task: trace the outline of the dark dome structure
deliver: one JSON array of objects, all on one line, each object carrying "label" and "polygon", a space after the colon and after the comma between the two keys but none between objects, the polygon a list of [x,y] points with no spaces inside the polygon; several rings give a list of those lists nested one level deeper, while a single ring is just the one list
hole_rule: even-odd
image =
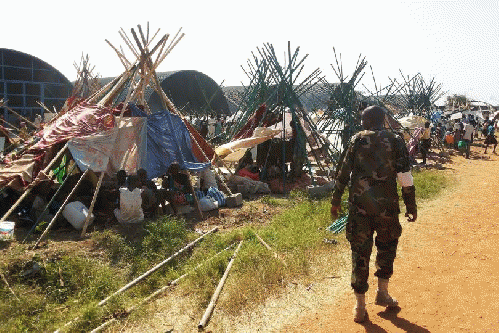
[{"label": "dark dome structure", "polygon": [[[53,67],[45,62],[31,55],[10,49],[0,48],[0,99],[8,100],[7,104],[10,108],[29,119],[33,120],[37,114],[43,115],[44,109],[36,103],[41,102],[51,110],[55,107],[58,110],[62,107],[65,101],[70,95],[72,90],[72,86],[70,82],[63,74]],[[6,120],[12,123],[18,123],[18,119],[4,108],[0,111],[4,115]]]},{"label": "dark dome structure", "polygon": [[[185,114],[197,115],[212,114],[230,114],[228,103],[222,90],[216,82],[208,76],[200,72],[193,70],[180,70],[177,71],[158,73],[157,76],[163,90],[181,112]],[[149,87],[145,96],[152,112],[158,111],[163,109],[161,101],[157,93]]]}]

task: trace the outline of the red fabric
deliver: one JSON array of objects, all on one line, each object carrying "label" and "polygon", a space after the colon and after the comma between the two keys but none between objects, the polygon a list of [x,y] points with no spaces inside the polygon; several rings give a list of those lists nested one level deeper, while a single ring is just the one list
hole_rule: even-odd
[{"label": "red fabric", "polygon": [[259,181],[259,174],[257,173],[253,173],[248,170],[244,168],[242,169],[240,169],[237,173],[238,176],[244,177],[257,181]]},{"label": "red fabric", "polygon": [[45,149],[57,143],[66,141],[74,137],[86,136],[104,131],[114,127],[114,122],[113,109],[105,107],[101,107],[82,102],[61,116],[53,122],[49,124],[41,131],[36,134],[42,138],[29,151],[33,151]]},{"label": "red fabric", "polygon": [[[188,129],[191,135],[191,141],[194,141],[193,139],[195,139],[199,145],[201,147],[202,151],[201,151],[196,143],[192,142],[192,150],[194,155],[199,162],[210,162],[213,158],[215,152],[213,149],[206,141],[196,130],[189,122],[184,119],[182,120]],[[205,154],[209,160],[206,160]],[[203,152],[204,150],[204,156]]]},{"label": "red fabric", "polygon": [[[286,192],[289,192],[295,189],[303,189],[303,190],[307,188],[307,186],[311,185],[311,179],[308,174],[304,173],[301,177],[297,179],[292,183],[286,182]],[[282,185],[282,180],[281,178],[278,178],[274,179],[269,182],[269,186],[271,190],[271,192],[276,193],[284,193],[283,184]]]},{"label": "red fabric", "polygon": [[266,105],[262,104],[256,111],[248,120],[247,124],[243,126],[239,132],[235,135],[233,140],[248,138],[252,136],[255,129],[261,121],[266,110]]}]

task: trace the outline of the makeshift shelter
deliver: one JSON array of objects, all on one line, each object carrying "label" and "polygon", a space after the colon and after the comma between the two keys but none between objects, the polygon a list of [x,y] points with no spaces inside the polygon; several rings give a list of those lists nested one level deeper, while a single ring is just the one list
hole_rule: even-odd
[{"label": "makeshift shelter", "polygon": [[279,141],[279,148],[267,146],[263,151],[258,150],[257,162],[262,168],[262,173],[265,178],[269,164],[269,155],[276,160],[272,163],[277,163],[282,175],[282,185],[289,181],[286,176],[287,162],[291,162],[291,176],[294,178],[302,173],[302,167],[306,167],[312,183],[314,183],[314,169],[321,169],[325,175],[331,174],[328,164],[332,152],[326,139],[320,136],[300,101],[300,97],[314,87],[319,81],[321,74],[318,68],[299,83],[298,79],[303,69],[303,63],[307,56],[299,58],[299,47],[292,52],[288,41],[287,63],[283,66],[278,60],[273,45],[266,44],[261,48],[257,48],[257,55],[253,54],[252,62],[248,60],[248,69],[243,69],[250,80],[250,85],[244,89],[240,110],[232,120],[232,124],[225,132],[227,143],[219,149],[241,145],[247,145],[251,142],[261,142],[264,138],[254,136],[255,130],[260,127],[266,127],[270,129],[280,131],[279,139],[275,134],[266,137],[266,141],[273,136],[275,141]]},{"label": "makeshift shelter", "polygon": [[[182,118],[171,113],[179,114],[174,105],[161,88],[155,73],[156,68],[183,36],[180,32],[175,36],[168,47],[166,43],[169,35],[164,35],[155,46],[149,50],[149,46],[157,33],[149,40],[149,25],[145,34],[139,24],[137,34],[135,30],[131,29],[138,51],[132,44],[125,32],[121,29],[120,34],[136,58],[134,62],[129,61],[124,54],[107,41],[116,52],[126,71],[83,101],[73,97],[67,101],[65,106],[58,115],[37,134],[35,139],[27,145],[25,151],[36,154],[34,170],[46,167],[41,171],[32,173],[32,177],[20,185],[27,189],[0,221],[5,220],[40,180],[46,179],[49,172],[65,153],[67,147],[78,166],[83,173],[35,245],[35,248],[48,231],[69,199],[89,172],[100,173],[87,218],[83,226],[82,236],[85,232],[103,179],[106,173],[113,174],[118,170],[123,168],[131,173],[135,173],[138,167],[145,167],[150,178],[162,175],[172,161],[176,161],[189,170],[201,170],[210,166],[210,160],[206,154],[213,154],[206,142],[197,137],[194,129]],[[150,109],[146,102],[144,91],[151,83],[160,96],[164,108],[163,112],[151,114]],[[193,142],[197,148],[197,155],[203,155],[203,163],[198,163],[192,148]],[[134,102],[144,107],[142,111],[130,102]],[[194,201],[202,218],[195,194]],[[62,149],[53,157],[62,144]],[[130,119],[125,114],[135,116]],[[156,60],[152,60],[156,51]],[[14,165],[18,160],[12,159]],[[0,182],[2,173],[0,169]],[[125,96],[124,100],[119,98]]]},{"label": "makeshift shelter", "polygon": [[82,57],[78,66],[75,61],[74,66],[77,72],[77,79],[73,86],[73,90],[71,96],[82,98],[86,98],[90,96],[101,88],[101,85],[99,79],[99,74],[94,74],[95,66],[91,66],[89,62],[89,56],[84,57],[82,53]]}]

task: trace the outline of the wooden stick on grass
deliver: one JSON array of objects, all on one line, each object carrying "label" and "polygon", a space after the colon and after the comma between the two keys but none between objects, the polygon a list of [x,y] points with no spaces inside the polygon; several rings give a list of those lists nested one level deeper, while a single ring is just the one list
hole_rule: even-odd
[{"label": "wooden stick on grass", "polygon": [[3,273],[1,272],[0,271],[0,275],[2,279],[7,286],[10,291],[17,300],[20,301],[20,300],[10,286]]},{"label": "wooden stick on grass", "polygon": [[256,237],[264,247],[266,247],[269,251],[273,253],[274,257],[279,260],[286,266],[287,266],[284,260],[279,257],[276,251],[275,251],[255,232],[254,233]]},{"label": "wooden stick on grass", "polygon": [[160,263],[134,280],[129,283],[97,304],[100,306],[104,305],[111,298],[120,294],[127,290],[141,281],[146,277],[150,275],[170,261],[185,251],[192,247],[206,236],[214,232],[218,231],[218,227],[216,227],[204,234],[175,253],[171,256]]},{"label": "wooden stick on grass", "polygon": [[[168,284],[157,290],[141,301],[136,305],[133,306],[126,310],[125,315],[129,315],[129,314],[140,306],[148,302],[158,295],[164,292],[168,289],[178,284],[178,282],[186,277],[195,271],[200,267],[206,264],[214,259],[224,252],[228,250],[233,247],[237,243],[234,243],[220,251],[215,255],[196,266],[193,270],[182,275],[176,279],[168,283]],[[112,318],[102,324],[98,327],[91,331],[91,333],[96,333],[101,331],[118,320],[116,318]]]},{"label": "wooden stick on grass", "polygon": [[201,320],[198,325],[198,330],[203,330],[206,325],[210,319],[221,291],[224,285],[230,270],[233,264],[235,259],[238,252],[241,247],[243,241],[241,240],[232,257],[217,287],[203,316]]}]

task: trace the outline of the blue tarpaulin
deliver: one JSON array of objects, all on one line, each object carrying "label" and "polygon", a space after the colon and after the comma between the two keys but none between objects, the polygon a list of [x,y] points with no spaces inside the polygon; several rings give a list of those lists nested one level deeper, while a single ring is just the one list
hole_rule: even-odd
[{"label": "blue tarpaulin", "polygon": [[137,117],[147,117],[147,123],[146,163],[145,168],[149,178],[159,177],[167,172],[168,167],[174,162],[178,163],[182,169],[186,169],[194,171],[200,171],[208,167],[210,167],[211,163],[199,163],[194,156],[192,152],[192,143],[189,132],[187,128],[180,117],[172,114],[167,111],[163,111],[148,115],[135,106],[131,104],[132,116]]}]

